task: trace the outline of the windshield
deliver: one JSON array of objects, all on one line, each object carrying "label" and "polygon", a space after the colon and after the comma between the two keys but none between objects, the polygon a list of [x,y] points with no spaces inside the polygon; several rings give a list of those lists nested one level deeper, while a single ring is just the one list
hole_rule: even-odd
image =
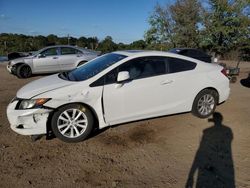
[{"label": "windshield", "polygon": [[67,72],[65,72],[59,75],[61,78],[66,79],[72,81],[81,81],[86,80],[96,75],[110,66],[119,61],[127,57],[128,56],[113,53],[109,53],[109,54],[104,55],[93,60],[71,71]]},{"label": "windshield", "polygon": [[33,56],[37,56],[39,54],[44,50],[46,49],[44,48],[42,49],[41,49],[32,53]]}]

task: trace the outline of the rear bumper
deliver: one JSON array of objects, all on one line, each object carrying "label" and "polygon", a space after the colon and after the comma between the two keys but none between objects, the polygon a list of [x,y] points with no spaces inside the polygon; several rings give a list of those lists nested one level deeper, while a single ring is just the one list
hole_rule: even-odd
[{"label": "rear bumper", "polygon": [[221,103],[225,101],[229,98],[230,92],[230,86],[229,81],[226,77],[225,80],[225,81],[220,83],[217,88],[218,89],[219,97],[219,101],[217,102]]},{"label": "rear bumper", "polygon": [[221,103],[225,101],[229,98],[230,92],[230,88],[226,88],[228,89],[223,90],[223,92],[220,92],[219,101],[219,103]]},{"label": "rear bumper", "polygon": [[37,109],[21,110],[17,110],[15,109],[17,102],[18,101],[13,101],[15,102],[10,103],[7,108],[7,115],[10,125],[11,129],[17,133],[23,135],[35,135],[46,134],[47,130],[46,125],[47,125],[47,121],[49,114],[52,110],[50,109]]}]

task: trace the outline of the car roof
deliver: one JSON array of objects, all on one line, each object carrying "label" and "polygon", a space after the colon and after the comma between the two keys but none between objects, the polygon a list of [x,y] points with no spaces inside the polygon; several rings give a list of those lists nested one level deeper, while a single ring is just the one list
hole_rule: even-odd
[{"label": "car roof", "polygon": [[59,47],[67,47],[76,48],[80,48],[78,46],[66,45],[50,45],[52,46],[48,46],[42,49],[50,48]]},{"label": "car roof", "polygon": [[203,50],[194,48],[173,48],[168,51],[170,52],[175,52],[173,53],[184,51],[195,51],[205,53]]},{"label": "car roof", "polygon": [[96,52],[96,51],[89,49],[83,48],[78,46],[66,45],[50,45],[52,46],[48,46],[41,49],[39,50],[43,50],[51,48],[67,47],[78,49],[78,50],[88,52]]},{"label": "car roof", "polygon": [[116,51],[111,53],[114,53],[127,56],[128,57],[135,57],[152,56],[165,56],[170,57],[177,58],[185,60],[190,61],[197,63],[202,63],[208,64],[198,59],[183,55],[176,53],[169,52],[163,51],[144,50],[125,50],[123,51]]},{"label": "car roof", "polygon": [[165,56],[166,55],[170,55],[172,56],[173,54],[168,52],[162,51],[145,50],[144,50],[126,50],[122,51],[116,51],[112,53],[115,53],[123,55],[130,57],[131,56],[148,56],[146,55],[154,56],[161,55],[159,56],[163,55]]}]

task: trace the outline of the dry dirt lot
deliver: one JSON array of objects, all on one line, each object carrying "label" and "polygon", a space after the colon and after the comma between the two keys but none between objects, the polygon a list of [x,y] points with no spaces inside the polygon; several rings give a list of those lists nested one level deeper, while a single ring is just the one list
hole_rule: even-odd
[{"label": "dry dirt lot", "polygon": [[45,136],[36,142],[31,141],[30,137],[18,135],[11,130],[6,115],[6,106],[15,95],[17,90],[25,84],[39,77],[21,80],[9,74],[5,68],[5,64],[0,64],[0,187],[165,187],[183,187],[197,183],[197,187],[235,187],[250,187],[250,89],[242,86],[238,80],[248,77],[246,73],[250,72],[250,63],[241,63],[241,72],[236,84],[231,84],[231,94],[229,100],[217,108],[215,117],[209,119],[199,119],[188,113],[135,122],[110,128],[81,143],[73,144],[64,143],[57,139],[46,140]]}]

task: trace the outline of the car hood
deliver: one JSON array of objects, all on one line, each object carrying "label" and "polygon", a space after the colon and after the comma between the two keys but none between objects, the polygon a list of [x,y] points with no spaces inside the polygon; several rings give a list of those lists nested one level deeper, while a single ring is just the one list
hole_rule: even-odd
[{"label": "car hood", "polygon": [[72,82],[69,81],[65,80],[64,80],[58,77],[58,73],[54,75],[48,76],[31,82],[26,85],[20,89],[17,93],[17,97],[19,98],[28,99],[36,96],[37,95],[50,91],[60,88],[65,87],[76,83]]},{"label": "car hood", "polygon": [[25,57],[22,57],[11,60],[11,64],[13,65],[17,63],[24,62],[28,61],[34,58],[34,56],[29,56]]}]

